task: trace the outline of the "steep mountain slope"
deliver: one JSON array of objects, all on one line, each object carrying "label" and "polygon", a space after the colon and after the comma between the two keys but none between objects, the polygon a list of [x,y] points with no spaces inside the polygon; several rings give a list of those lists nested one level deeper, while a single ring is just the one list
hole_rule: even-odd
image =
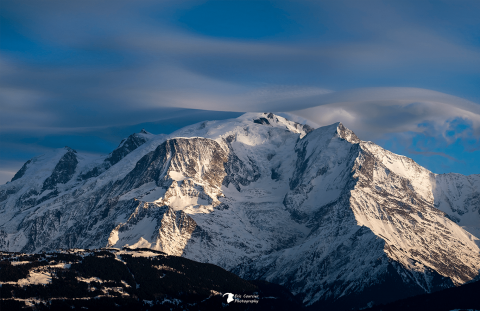
[{"label": "steep mountain slope", "polygon": [[[0,187],[0,211],[3,221],[0,225],[0,247],[5,250],[35,252],[57,248],[123,246],[150,248],[202,262],[212,263],[250,279],[262,279],[286,286],[307,305],[336,308],[364,307],[371,302],[384,302],[461,284],[477,276],[480,269],[478,238],[474,235],[480,224],[466,218],[455,222],[454,214],[467,201],[466,209],[477,214],[478,176],[451,178],[433,174],[406,157],[396,155],[370,142],[362,141],[340,123],[315,129],[289,121],[273,114],[246,114],[234,120],[204,122],[186,127],[172,134],[152,137],[132,150],[112,166],[104,166],[97,177],[75,178],[93,167],[83,163],[105,163],[105,158],[87,161],[85,157],[71,151],[60,151],[51,161],[28,163],[9,184]],[[51,177],[66,153],[73,153],[77,162],[73,173],[62,164],[54,180],[55,190],[43,189],[44,177],[35,177],[38,185],[21,186],[28,175],[41,170]],[[35,189],[38,202],[22,199],[25,189]],[[48,197],[49,191],[57,191],[54,197]]]},{"label": "steep mountain slope", "polygon": [[142,129],[139,133],[135,133],[126,138],[122,140],[118,147],[113,151],[105,158],[102,157],[100,158],[101,162],[95,161],[91,164],[79,174],[79,180],[84,180],[90,178],[95,177],[99,175],[117,163],[121,160],[128,154],[155,136],[144,129]]},{"label": "steep mountain slope", "polygon": [[[433,190],[435,201],[435,207],[446,213],[449,218],[476,236],[480,238],[480,175],[474,175],[466,176],[454,173],[446,174],[436,175]],[[480,245],[477,240],[477,245]]]},{"label": "steep mountain slope", "polygon": [[[310,231],[303,243],[256,258],[249,263],[245,263],[233,270],[241,275],[253,278],[259,277],[286,285],[294,293],[303,297],[306,303],[321,300],[323,308],[330,302],[335,308],[346,307],[354,300],[351,295],[358,295],[357,306],[365,305],[371,301],[382,302],[418,293],[429,292],[450,286],[452,281],[458,285],[476,276],[479,268],[479,251],[474,242],[475,238],[444,216],[442,212],[433,207],[433,195],[427,191],[429,179],[421,178],[430,173],[407,158],[394,155],[368,142],[362,142],[340,124],[315,130],[296,144],[297,161],[284,202],[286,208],[298,222],[306,224]],[[396,294],[382,295],[369,291],[379,285],[397,286]],[[348,297],[343,304],[341,297]],[[388,164],[395,161],[396,167]],[[411,181],[404,176],[410,174]],[[383,162],[390,166],[390,171]]]}]

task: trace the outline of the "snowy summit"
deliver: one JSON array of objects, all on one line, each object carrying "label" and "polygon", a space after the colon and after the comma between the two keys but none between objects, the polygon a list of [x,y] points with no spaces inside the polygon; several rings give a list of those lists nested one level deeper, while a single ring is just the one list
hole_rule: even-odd
[{"label": "snowy summit", "polygon": [[370,142],[363,141],[340,123],[314,129],[270,113],[248,113],[236,119],[203,122],[186,127],[168,135],[154,135],[143,130],[128,137],[108,156],[94,157],[66,148],[29,160],[8,184],[0,186],[0,249],[7,251],[37,252],[62,248],[90,248],[113,247],[148,248],[206,263],[213,263],[246,279],[262,279],[285,286],[305,304],[343,308],[391,301],[416,294],[425,293],[465,283],[477,277],[480,267],[480,219],[479,208],[480,176],[452,174],[436,175],[406,157],[394,154]]}]

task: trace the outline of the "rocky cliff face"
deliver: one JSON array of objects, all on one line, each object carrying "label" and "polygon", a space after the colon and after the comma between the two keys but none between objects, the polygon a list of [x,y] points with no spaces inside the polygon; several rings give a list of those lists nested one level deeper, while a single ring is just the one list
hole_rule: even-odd
[{"label": "rocky cliff face", "polygon": [[94,177],[98,176],[109,168],[117,163],[134,150],[155,136],[152,134],[142,129],[139,133],[135,133],[126,138],[122,140],[118,147],[107,156],[100,159],[104,161],[95,161],[93,165],[91,165],[86,169],[78,176],[79,180],[85,180]]},{"label": "rocky cliff face", "polygon": [[[33,159],[25,164],[10,183],[0,187],[0,247],[5,250],[35,252],[57,248],[123,246],[149,248],[221,266],[245,278],[266,280],[286,286],[307,305],[337,308],[365,307],[370,302],[386,302],[415,294],[429,292],[464,283],[477,276],[480,266],[477,230],[480,226],[478,215],[479,178],[475,174],[468,177],[456,174],[435,175],[409,159],[392,153],[370,142],[361,141],[354,133],[339,123],[314,130],[272,114],[247,114],[237,119],[205,122],[189,126],[169,135],[151,137],[127,153],[112,166],[103,166],[108,157],[94,159],[73,152],[77,162],[73,170],[64,168],[63,162],[74,163],[66,149],[53,156]],[[83,173],[102,166],[99,175],[85,178]],[[43,188],[50,176],[55,176],[55,186]]]}]

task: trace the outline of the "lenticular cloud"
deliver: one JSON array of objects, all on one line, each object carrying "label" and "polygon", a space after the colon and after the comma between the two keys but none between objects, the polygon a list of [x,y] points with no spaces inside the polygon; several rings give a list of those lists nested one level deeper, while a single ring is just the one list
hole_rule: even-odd
[{"label": "lenticular cloud", "polygon": [[[480,135],[480,106],[465,99],[434,91],[415,88],[364,88],[337,92],[316,96],[317,105],[290,112],[296,115],[303,117],[320,125],[333,123],[340,120],[348,126],[355,129],[360,135],[370,139],[380,138],[384,134],[406,132],[423,132],[428,128],[432,128],[439,134],[443,133],[449,129],[450,123],[454,120],[461,119],[471,127],[477,139]],[[309,98],[309,102],[313,102],[314,98]]]}]

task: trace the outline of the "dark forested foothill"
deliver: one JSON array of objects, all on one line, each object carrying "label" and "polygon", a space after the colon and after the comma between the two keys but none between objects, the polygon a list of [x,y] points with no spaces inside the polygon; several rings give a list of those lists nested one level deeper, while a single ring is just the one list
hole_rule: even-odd
[{"label": "dark forested foothill", "polygon": [[[21,309],[40,310],[69,310],[76,309],[99,310],[276,310],[295,310],[303,308],[301,304],[288,290],[281,286],[262,281],[247,281],[215,265],[199,263],[182,257],[168,256],[161,252],[144,249],[125,249],[121,251],[117,249],[104,249],[100,250],[64,250],[53,253],[32,254],[0,253],[0,271],[1,283],[0,310],[17,310]],[[238,298],[233,302],[227,303],[227,297],[223,297],[223,293],[233,293]],[[49,276],[49,280],[40,281],[39,276]],[[239,302],[244,297],[250,299],[249,303]]]},{"label": "dark forested foothill", "polygon": [[428,294],[424,294],[400,300],[387,304],[381,304],[365,310],[366,311],[401,311],[405,310],[418,311],[438,311],[461,310],[480,310],[480,281],[476,281],[471,283],[456,287],[451,288]]},{"label": "dark forested foothill", "polygon": [[0,282],[17,281],[20,279],[26,278],[28,276],[30,269],[44,265],[46,263],[35,261],[33,261],[27,264],[18,265],[14,266],[8,261],[0,261]]},{"label": "dark forested foothill", "polygon": [[144,257],[134,257],[130,255],[121,256],[126,262],[128,267],[136,277],[136,281],[140,284],[139,293],[144,298],[149,300],[164,296],[179,296],[192,303],[204,297],[209,297],[213,291],[222,292],[230,292],[241,293],[254,292],[258,290],[257,286],[250,283],[229,272],[211,264],[202,264],[185,258],[172,256]]}]

